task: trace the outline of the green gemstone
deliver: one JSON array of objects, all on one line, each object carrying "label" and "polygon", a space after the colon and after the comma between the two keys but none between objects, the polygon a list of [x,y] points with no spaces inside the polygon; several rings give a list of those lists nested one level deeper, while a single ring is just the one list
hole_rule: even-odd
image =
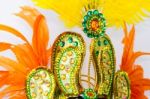
[{"label": "green gemstone", "polygon": [[88,20],[88,16],[86,14],[84,17],[84,21]]},{"label": "green gemstone", "polygon": [[87,23],[84,21],[82,24],[83,27],[86,27]]},{"label": "green gemstone", "polygon": [[108,45],[109,42],[106,40],[104,40],[104,45]]},{"label": "green gemstone", "polygon": [[101,46],[101,41],[98,41],[98,46]]},{"label": "green gemstone", "polygon": [[93,14],[94,13],[96,15],[100,14],[99,13],[99,11],[98,10],[94,10]]},{"label": "green gemstone", "polygon": [[88,31],[87,27],[86,29],[85,27],[83,30],[84,33],[87,33]]},{"label": "green gemstone", "polygon": [[99,36],[100,35],[95,35],[94,38],[98,38]]},{"label": "green gemstone", "polygon": [[78,42],[76,40],[74,43],[74,46],[78,46]]},{"label": "green gemstone", "polygon": [[92,15],[92,11],[88,11],[87,15],[91,16]]},{"label": "green gemstone", "polygon": [[92,38],[94,36],[90,33],[89,33],[86,35],[90,38]]},{"label": "green gemstone", "polygon": [[73,41],[72,37],[69,37],[68,40],[69,43],[72,43]]},{"label": "green gemstone", "polygon": [[103,31],[100,35],[100,36],[104,36],[104,35]]},{"label": "green gemstone", "polygon": [[104,23],[102,24],[106,23],[106,22],[105,18],[101,18],[101,21]]},{"label": "green gemstone", "polygon": [[96,54],[97,57],[99,55],[99,51],[96,51],[95,55]]},{"label": "green gemstone", "polygon": [[64,47],[65,44],[66,43],[62,41],[58,44],[62,47]]},{"label": "green gemstone", "polygon": [[100,18],[104,15],[101,13],[99,13],[98,16]]}]

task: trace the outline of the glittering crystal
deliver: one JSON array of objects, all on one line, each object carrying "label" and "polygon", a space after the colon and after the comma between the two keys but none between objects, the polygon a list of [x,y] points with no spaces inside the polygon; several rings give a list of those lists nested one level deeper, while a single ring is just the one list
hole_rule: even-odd
[{"label": "glittering crystal", "polygon": [[78,42],[75,41],[74,44],[74,46],[78,46]]},{"label": "glittering crystal", "polygon": [[106,40],[104,40],[104,45],[107,45],[109,42]]},{"label": "glittering crystal", "polygon": [[96,15],[100,13],[99,12],[98,10],[94,10],[94,12],[92,12]]},{"label": "glittering crystal", "polygon": [[69,37],[68,40],[69,43],[72,43],[73,41],[72,37]]},{"label": "glittering crystal", "polygon": [[64,47],[65,44],[66,43],[62,41],[58,44],[62,47]]},{"label": "glittering crystal", "polygon": [[101,41],[98,41],[98,46],[101,46]]}]

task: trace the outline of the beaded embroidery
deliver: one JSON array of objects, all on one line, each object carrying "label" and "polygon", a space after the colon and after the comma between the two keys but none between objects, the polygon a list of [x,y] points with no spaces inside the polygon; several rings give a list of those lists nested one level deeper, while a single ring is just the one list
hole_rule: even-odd
[{"label": "beaded embroidery", "polygon": [[[76,33],[72,32],[65,32],[58,36],[54,43],[52,48],[47,49],[47,46],[49,38],[45,21],[44,16],[41,15],[36,11],[30,8],[22,7],[26,12],[33,11],[25,15],[25,13],[18,15],[23,18],[34,28],[33,40],[31,45],[22,34],[16,30],[10,27],[4,25],[0,25],[0,29],[11,33],[25,41],[25,44],[17,45],[6,43],[0,43],[3,48],[1,48],[2,51],[8,49],[12,50],[12,51],[17,57],[17,62],[8,58],[4,57],[0,57],[0,64],[4,66],[7,71],[2,71],[0,76],[5,80],[1,82],[1,86],[8,85],[4,92],[0,92],[0,98],[4,98],[7,94],[9,98],[20,98],[20,95],[25,95],[24,98],[33,99],[97,99],[135,99],[141,99],[145,98],[144,92],[146,89],[150,89],[149,85],[150,81],[149,79],[145,79],[143,75],[143,70],[141,66],[137,66],[134,64],[135,60],[138,56],[145,55],[149,55],[150,53],[134,52],[133,49],[133,43],[135,31],[134,26],[130,32],[128,37],[127,27],[124,26],[125,37],[123,41],[124,45],[124,49],[122,61],[120,68],[121,71],[118,71],[115,75],[115,55],[113,45],[105,32],[106,28],[106,23],[103,14],[98,11],[98,7],[94,5],[90,6],[90,3],[84,6],[84,11],[87,13],[84,18],[82,25],[83,27],[83,31],[86,35],[92,39],[90,50],[89,64],[92,63],[94,64],[95,74],[95,78],[90,76],[90,65],[88,65],[88,75],[82,75],[80,72],[84,58],[85,52],[85,44],[82,36]],[[88,83],[88,88],[83,88],[81,81]],[[49,68],[49,57],[51,57],[51,66],[50,71],[46,68]],[[82,77],[87,77],[89,80],[79,79]],[[42,65],[45,68],[37,68]],[[95,81],[95,83],[91,82],[91,79]],[[139,78],[135,78],[138,74]],[[78,21],[81,23],[82,20]],[[52,50],[52,55],[50,54]],[[13,79],[16,77],[18,79]],[[15,95],[11,93],[15,93],[16,97]],[[140,98],[137,96],[140,95]]]}]

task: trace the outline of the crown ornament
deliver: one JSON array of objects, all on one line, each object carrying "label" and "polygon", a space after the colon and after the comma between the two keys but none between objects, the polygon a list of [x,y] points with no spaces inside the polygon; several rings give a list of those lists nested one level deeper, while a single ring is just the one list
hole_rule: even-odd
[{"label": "crown ornament", "polygon": [[[84,13],[80,22],[80,26],[87,37],[91,38],[89,63],[87,75],[82,74],[82,71],[81,71],[86,52],[86,44],[82,36],[78,33],[70,31],[65,32],[60,34],[55,40],[52,47],[48,48],[49,34],[48,30],[44,16],[35,9],[28,7],[22,7],[22,11],[16,15],[24,19],[30,25],[33,30],[32,44],[18,31],[8,26],[0,24],[0,30],[6,31],[20,38],[25,42],[24,44],[14,45],[10,43],[0,42],[0,51],[4,51],[9,49],[15,54],[17,58],[17,62],[13,60],[6,57],[0,56],[0,64],[8,71],[0,71],[0,79],[4,81],[0,83],[0,87],[1,86],[7,85],[0,94],[0,98],[6,97],[18,99],[22,98],[26,99],[145,99],[144,90],[150,90],[150,81],[148,78],[144,78],[143,74],[143,70],[141,66],[134,63],[136,58],[143,55],[150,55],[150,53],[138,52],[133,51],[135,30],[134,25],[128,34],[127,28],[125,23],[124,26],[124,30],[125,36],[123,40],[124,47],[121,65],[120,66],[120,70],[116,72],[115,68],[116,66],[115,52],[111,41],[109,37],[106,33],[106,20],[103,14],[98,8],[98,3],[94,0],[95,3],[85,2],[87,4],[84,7]],[[95,78],[90,75],[91,64],[93,64],[94,69],[95,73]],[[83,88],[82,82],[87,83],[87,88]],[[73,19],[73,23],[71,26],[79,22]],[[77,5],[78,3],[80,7],[80,2],[73,2]],[[85,81],[82,77],[88,78]],[[55,9],[51,6],[50,4],[50,8]],[[55,10],[60,13],[56,8]],[[37,0],[38,3],[41,0]],[[83,6],[81,6],[81,7],[83,11]],[[82,5],[84,2],[81,2]],[[50,64],[50,66],[47,65]]]}]

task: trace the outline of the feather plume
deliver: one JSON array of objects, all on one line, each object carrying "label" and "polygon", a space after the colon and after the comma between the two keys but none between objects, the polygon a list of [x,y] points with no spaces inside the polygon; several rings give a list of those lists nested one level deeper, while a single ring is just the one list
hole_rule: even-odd
[{"label": "feather plume", "polygon": [[5,25],[0,24],[0,30],[5,31],[14,35],[26,42],[24,44],[14,45],[10,43],[0,42],[0,52],[3,51],[10,49],[16,56],[17,60],[18,61],[15,61],[11,59],[6,57],[0,56],[0,66],[6,69],[6,71],[0,71],[0,78],[1,82],[0,83],[0,87],[5,87],[3,86],[8,85],[4,89],[0,91],[0,99],[7,97],[10,99],[18,99],[22,98],[23,99],[27,99],[25,89],[26,85],[25,87],[26,78],[30,71],[41,66],[48,66],[49,56],[50,58],[51,52],[51,47],[49,48],[47,48],[48,43],[49,39],[49,34],[45,19],[43,15],[42,15],[36,10],[32,8],[28,7],[22,7],[22,11],[20,13],[16,14],[18,16],[25,20],[33,29],[33,31],[32,44],[30,44],[28,40],[18,31],[15,29]]},{"label": "feather plume", "polygon": [[82,21],[84,16],[86,12],[87,11],[91,9],[97,9],[103,12],[104,15],[107,21],[109,27],[113,26],[120,27],[122,26],[123,28],[123,23],[125,22],[128,24],[135,24],[143,20],[144,18],[149,16],[150,9],[149,4],[150,6],[150,0],[31,0],[38,6],[46,9],[50,9],[53,10],[58,13],[60,17],[64,22],[66,26],[70,27],[77,26],[81,26]]},{"label": "feather plume", "polygon": [[149,90],[150,90],[150,79],[146,78],[144,78],[144,73],[143,69],[141,65],[137,65],[135,64],[135,60],[139,57],[143,55],[150,55],[150,53],[140,52],[141,51],[137,52],[134,52],[133,50],[134,46],[134,42],[135,30],[134,25],[128,34],[127,27],[125,24],[124,29],[125,36],[123,40],[124,48],[122,59],[122,64],[121,62],[120,68],[121,70],[127,72],[129,77],[131,90],[131,99],[146,99],[148,98],[144,95],[144,91]]}]

